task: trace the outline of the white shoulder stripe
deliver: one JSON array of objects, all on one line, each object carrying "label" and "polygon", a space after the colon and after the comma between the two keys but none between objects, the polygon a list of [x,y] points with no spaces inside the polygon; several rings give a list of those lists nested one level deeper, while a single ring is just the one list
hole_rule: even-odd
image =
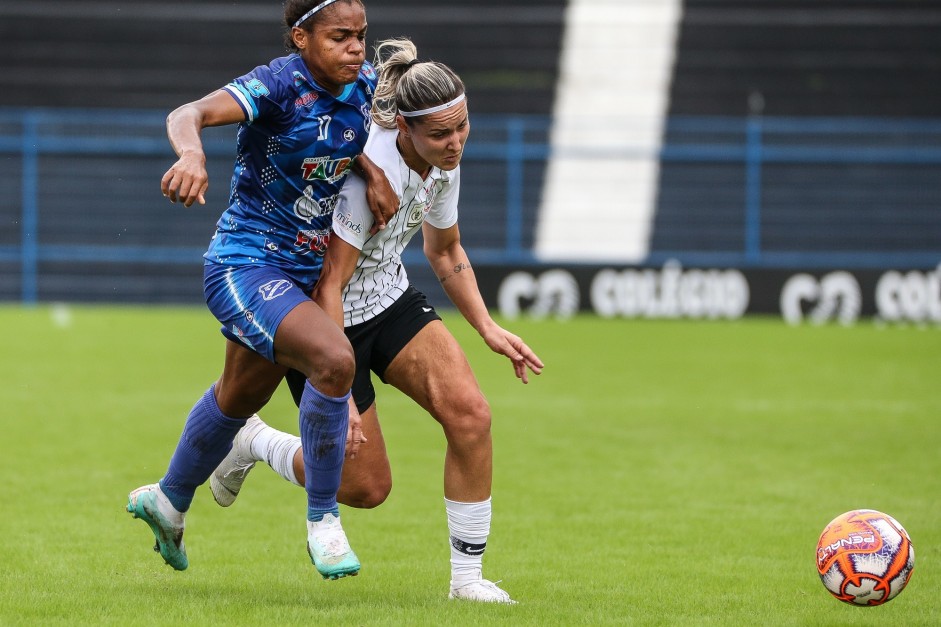
[{"label": "white shoulder stripe", "polygon": [[254,106],[248,101],[243,93],[232,85],[226,85],[224,89],[228,91],[242,106],[246,113],[249,122],[254,122]]}]

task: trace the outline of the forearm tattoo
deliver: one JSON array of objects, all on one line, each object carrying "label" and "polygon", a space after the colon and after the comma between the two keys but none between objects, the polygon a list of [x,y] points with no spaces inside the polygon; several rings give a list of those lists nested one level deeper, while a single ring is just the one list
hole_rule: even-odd
[{"label": "forearm tattoo", "polygon": [[440,277],[439,278],[440,283],[444,283],[454,276],[467,269],[471,269],[469,263],[462,262],[455,266],[454,266],[452,274],[450,274]]}]

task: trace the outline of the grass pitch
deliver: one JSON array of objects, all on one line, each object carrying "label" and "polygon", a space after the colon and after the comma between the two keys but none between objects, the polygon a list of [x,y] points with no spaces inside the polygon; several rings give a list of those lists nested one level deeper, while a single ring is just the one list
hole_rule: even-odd
[{"label": "grass pitch", "polygon": [[[789,327],[777,320],[753,319],[737,322],[633,321],[580,318],[567,322],[508,322],[541,355],[548,368],[527,387],[517,383],[507,362],[489,351],[455,315],[445,320],[463,343],[493,408],[495,447],[494,520],[484,570],[521,602],[513,607],[447,602],[448,550],[441,481],[444,438],[434,422],[395,390],[380,389],[380,410],[396,485],[388,502],[374,511],[343,510],[344,525],[365,567],[359,577],[326,583],[317,576],[305,553],[304,494],[259,465],[231,509],[216,507],[206,487],[200,488],[186,524],[190,570],[175,573],[150,549],[153,539],[145,524],[123,512],[128,490],[161,477],[188,411],[221,369],[223,341],[214,320],[201,308],[0,307],[0,323],[7,331],[0,361],[2,433],[0,463],[0,624],[103,624],[576,625],[940,625],[941,447],[939,376],[941,328]],[[915,542],[916,568],[910,585],[896,600],[877,608],[854,608],[829,597],[814,571],[815,543],[826,522],[844,511],[862,507],[884,510],[905,525]],[[273,425],[296,433],[296,411],[283,390],[262,415]]]}]

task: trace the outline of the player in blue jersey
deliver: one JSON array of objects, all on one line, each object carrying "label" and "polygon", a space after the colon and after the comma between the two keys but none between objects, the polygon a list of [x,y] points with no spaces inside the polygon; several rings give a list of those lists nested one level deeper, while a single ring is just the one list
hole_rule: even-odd
[{"label": "player in blue jersey", "polygon": [[361,154],[370,128],[369,112],[377,75],[365,58],[366,17],[362,0],[288,0],[285,4],[286,45],[294,52],[257,68],[207,96],[174,110],[167,119],[168,138],[179,158],[161,180],[162,193],[174,202],[204,204],[208,179],[200,136],[202,127],[238,124],[236,159],[229,200],[204,259],[206,304],[220,322],[227,341],[223,373],[192,409],[163,479],[130,492],[127,510],[150,526],[163,559],[178,571],[189,566],[183,541],[184,519],[197,487],[205,482],[231,448],[234,437],[250,417],[267,403],[289,368],[300,371],[306,379],[298,411],[308,495],[307,546],[312,562],[323,577],[333,579],[356,574],[361,566],[340,525],[337,498],[350,418],[348,404],[355,363],[351,345],[337,325],[309,296],[318,277],[330,235],[333,209],[344,179],[353,168],[369,185],[379,226],[396,211],[398,200],[381,171]]},{"label": "player in blue jersey", "polygon": [[[358,362],[352,392],[362,416],[364,434],[369,438],[356,457],[345,462],[339,499],[347,505],[372,508],[383,502],[392,488],[391,467],[381,432],[370,371],[409,396],[441,424],[447,441],[444,468],[444,493],[451,561],[450,598],[484,602],[513,603],[508,593],[483,576],[483,559],[491,524],[492,443],[490,410],[463,351],[424,296],[410,284],[400,256],[418,230],[424,234],[424,251],[449,298],[493,351],[510,359],[517,377],[528,383],[527,368],[538,375],[544,364],[521,339],[498,325],[489,315],[460,239],[458,215],[461,158],[470,127],[463,82],[449,67],[436,62],[417,62],[415,45],[407,40],[389,40],[377,46],[380,74],[373,111],[373,125],[364,152],[383,169],[400,199],[400,208],[382,232],[371,234],[367,226],[371,221],[363,183],[354,177],[345,182],[333,219],[334,235],[314,297],[350,337]],[[254,415],[236,439],[235,447],[209,479],[214,498],[225,507],[234,501],[255,462],[264,461],[288,480],[303,485],[306,471],[301,458],[299,437],[275,430]],[[297,401],[303,384],[292,371],[287,378]]]}]

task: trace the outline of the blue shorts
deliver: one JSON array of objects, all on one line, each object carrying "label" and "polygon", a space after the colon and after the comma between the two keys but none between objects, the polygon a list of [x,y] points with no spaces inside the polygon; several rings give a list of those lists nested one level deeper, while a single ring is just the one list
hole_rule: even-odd
[{"label": "blue shorts", "polygon": [[204,267],[204,292],[208,308],[222,325],[221,333],[229,339],[243,344],[274,363],[274,339],[278,326],[287,314],[302,302],[311,301],[309,296],[315,281],[305,282],[283,270],[272,266],[229,266],[207,262]]}]

